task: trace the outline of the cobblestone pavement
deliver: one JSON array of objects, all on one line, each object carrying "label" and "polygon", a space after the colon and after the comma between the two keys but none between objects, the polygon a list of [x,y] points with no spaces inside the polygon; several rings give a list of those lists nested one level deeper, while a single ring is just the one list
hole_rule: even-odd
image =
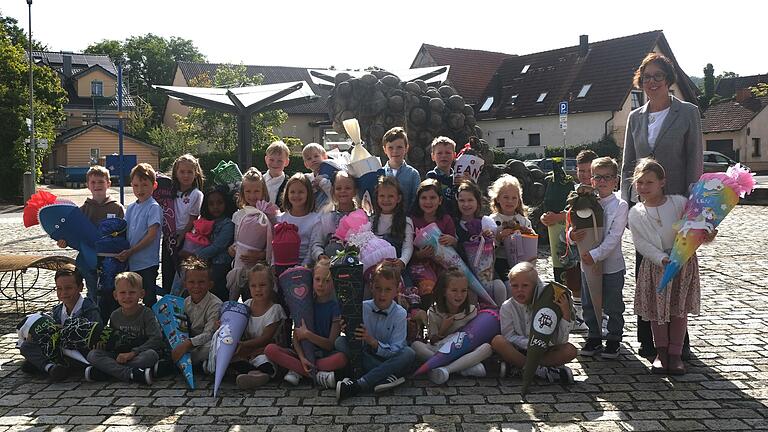
[{"label": "cobblestone pavement", "polygon": [[[578,358],[571,364],[577,383],[565,389],[558,385],[540,385],[523,401],[519,394],[520,380],[490,377],[482,379],[452,378],[447,385],[436,386],[423,379],[412,380],[391,392],[375,396],[357,397],[338,405],[331,390],[319,390],[305,383],[295,388],[277,380],[256,391],[240,391],[230,382],[223,385],[220,398],[211,397],[211,380],[198,379],[199,389],[188,391],[180,378],[161,380],[151,387],[116,383],[89,383],[74,379],[49,385],[44,379],[23,374],[12,328],[20,316],[13,314],[13,302],[1,301],[4,314],[0,315],[0,431],[45,430],[78,430],[143,431],[147,430],[320,431],[543,431],[754,430],[768,430],[768,271],[767,236],[768,207],[738,206],[723,223],[716,243],[702,247],[699,252],[702,282],[702,315],[691,319],[689,328],[694,355],[685,377],[665,377],[648,374],[648,362],[638,356],[632,305],[634,290],[634,254],[628,234],[623,244],[628,267],[625,294],[627,326],[620,358],[613,360]],[[19,214],[0,215],[0,249],[4,253],[71,253],[59,250],[38,228],[23,229]],[[542,257],[537,263],[542,271],[548,272],[548,260]],[[571,341],[578,345],[584,342],[582,335],[572,335]]]}]

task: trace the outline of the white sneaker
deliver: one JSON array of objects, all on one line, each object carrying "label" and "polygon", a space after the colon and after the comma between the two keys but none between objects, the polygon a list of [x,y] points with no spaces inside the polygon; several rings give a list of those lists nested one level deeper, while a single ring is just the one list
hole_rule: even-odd
[{"label": "white sneaker", "polygon": [[316,372],[315,380],[316,384],[326,389],[335,389],[336,387],[335,373],[333,371],[327,372],[321,371]]},{"label": "white sneaker", "polygon": [[428,378],[433,384],[440,385],[445,383],[448,381],[450,374],[448,370],[444,367],[441,367],[430,370],[428,373]]},{"label": "white sneaker", "polygon": [[486,377],[486,369],[482,363],[478,363],[478,364],[460,371],[460,375],[470,377]]},{"label": "white sneaker", "polygon": [[374,387],[374,392],[377,393],[382,392],[395,387],[399,386],[405,382],[405,378],[401,377],[398,377],[394,375],[390,375],[390,376],[386,378],[383,382],[379,384]]},{"label": "white sneaker", "polygon": [[301,376],[297,373],[296,372],[291,370],[292,371],[288,371],[284,377],[284,381],[288,382],[290,384],[295,386],[298,385],[301,379]]}]

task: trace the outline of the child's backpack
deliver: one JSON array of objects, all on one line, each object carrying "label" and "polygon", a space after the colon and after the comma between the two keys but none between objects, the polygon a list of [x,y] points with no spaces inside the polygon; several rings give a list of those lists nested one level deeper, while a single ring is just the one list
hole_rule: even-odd
[{"label": "child's backpack", "polygon": [[273,264],[279,266],[291,266],[299,264],[299,251],[301,243],[301,239],[299,235],[297,226],[287,222],[282,222],[274,225],[274,233],[272,241],[272,248],[274,256],[274,260]]}]

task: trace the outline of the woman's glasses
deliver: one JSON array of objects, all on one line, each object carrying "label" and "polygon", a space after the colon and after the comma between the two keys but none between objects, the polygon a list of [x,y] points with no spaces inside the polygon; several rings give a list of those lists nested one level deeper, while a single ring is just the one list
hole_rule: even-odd
[{"label": "woman's glasses", "polygon": [[648,74],[643,74],[642,77],[643,82],[649,82],[652,80],[656,82],[660,82],[664,80],[666,78],[666,74],[660,71],[653,74],[654,75]]}]

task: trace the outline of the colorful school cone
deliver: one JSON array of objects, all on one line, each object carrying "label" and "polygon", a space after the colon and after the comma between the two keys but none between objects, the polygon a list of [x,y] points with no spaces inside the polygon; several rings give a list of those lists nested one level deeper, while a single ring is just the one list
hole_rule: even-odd
[{"label": "colorful school cone", "polygon": [[46,313],[34,313],[25,317],[17,326],[17,331],[18,337],[17,348],[19,348],[24,341],[31,341],[38,345],[41,349],[42,353],[49,362],[57,363],[61,363],[60,331],[61,327],[52,316]]},{"label": "colorful school cone", "polygon": [[38,214],[41,208],[57,202],[63,202],[58,200],[56,196],[44,190],[41,190],[30,196],[25,205],[23,213],[23,220],[24,226],[28,228],[39,223]]},{"label": "colorful school cone", "polygon": [[41,226],[53,240],[65,240],[68,246],[80,252],[79,258],[84,266],[89,270],[94,270],[97,266],[97,258],[95,244],[99,237],[96,227],[74,203],[55,203],[41,208],[38,215]]},{"label": "colorful school cone", "polygon": [[215,353],[214,356],[215,371],[213,396],[217,398],[218,390],[226,372],[228,366],[235,352],[247,325],[250,313],[246,305],[235,301],[227,301],[222,304],[220,316],[221,325],[212,338],[211,353]]},{"label": "colorful school cone", "polygon": [[465,145],[458,153],[455,161],[454,172],[454,176],[463,177],[467,174],[476,182],[478,181],[481,171],[485,161],[482,159],[472,147],[472,138],[470,138],[470,142],[465,144]]},{"label": "colorful school cone", "polygon": [[441,245],[438,240],[442,233],[435,223],[431,223],[422,229],[418,229],[415,235],[414,242],[414,246],[421,248],[428,246],[432,246],[435,252],[435,258],[443,267],[447,268],[456,267],[468,277],[470,287],[475,294],[483,301],[487,304],[496,307],[497,306],[492,297],[486,290],[482,283],[478,280],[453,247]]},{"label": "colorful school cone", "polygon": [[341,218],[335,233],[336,237],[342,240],[349,246],[354,246],[359,252],[359,259],[363,266],[363,272],[387,259],[397,259],[397,254],[396,249],[387,241],[375,235],[372,231],[372,227],[367,215],[361,208]]},{"label": "colorful school cone", "polygon": [[222,161],[217,164],[217,166],[211,169],[211,176],[210,180],[216,185],[226,186],[232,192],[236,191],[242,181],[243,175],[238,165],[232,161]]},{"label": "colorful school cone", "polygon": [[370,205],[378,177],[384,174],[381,162],[379,158],[372,155],[365,148],[361,138],[360,128],[358,119],[348,119],[343,121],[343,125],[347,133],[355,145],[353,146],[349,163],[347,167],[348,172],[356,181],[358,192],[358,196],[362,202],[361,207],[365,208]]},{"label": "colorful school cone", "polygon": [[[297,266],[286,270],[279,276],[279,286],[287,305],[295,328],[301,326],[303,321],[307,328],[312,329],[314,325],[313,275],[311,270],[305,267]],[[302,340],[301,345],[305,357],[310,363],[315,364],[315,345],[307,340]]]},{"label": "colorful school cone", "polygon": [[130,348],[131,338],[130,334],[100,323],[90,321],[82,317],[68,318],[61,327],[60,336],[60,343],[62,348],[80,351],[88,351],[92,349],[97,348],[109,351],[116,351],[121,352]]},{"label": "colorful school cone", "polygon": [[665,267],[665,271],[657,289],[659,293],[663,292],[685,264],[704,241],[707,234],[712,232],[735,206],[740,198],[752,192],[755,187],[755,181],[752,173],[743,168],[740,164],[736,164],[724,173],[707,173],[702,175],[697,183],[693,185],[690,196],[686,204],[673,247],[669,257],[670,261]]},{"label": "colorful school cone", "polygon": [[493,294],[493,282],[495,278],[495,272],[494,265],[495,257],[494,240],[493,235],[483,235],[479,219],[475,219],[467,224],[467,230],[471,237],[463,246],[469,267],[491,297]]},{"label": "colorful school cone", "polygon": [[358,378],[363,375],[362,360],[362,342],[354,337],[354,331],[362,322],[362,307],[364,287],[363,267],[356,254],[348,249],[340,252],[332,258],[330,270],[334,286],[340,305],[342,315],[346,323],[345,335],[349,348],[349,363],[352,370],[352,378]]},{"label": "colorful school cone", "polygon": [[533,318],[531,324],[530,334],[525,363],[523,370],[521,395],[526,395],[542,358],[549,347],[549,343],[553,334],[557,328],[562,315],[560,307],[555,304],[555,299],[563,295],[567,296],[573,313],[572,301],[570,293],[565,286],[555,282],[551,282],[544,286],[540,294],[533,301]]},{"label": "colorful school cone", "polygon": [[[565,210],[567,197],[574,189],[574,182],[573,178],[565,173],[562,163],[562,158],[553,158],[553,171],[544,178],[545,190],[543,204],[543,212],[548,212],[559,213]],[[564,267],[563,263],[558,256],[558,251],[564,247],[560,237],[565,230],[565,223],[557,223],[547,227],[547,231],[550,249],[552,263],[553,267],[558,268]]]},{"label": "colorful school cone", "polygon": [[[184,298],[173,295],[165,295],[156,304],[151,307],[159,322],[164,335],[169,343],[172,350],[185,340],[189,339],[189,326],[188,319],[184,310]],[[191,358],[191,354],[188,352],[177,361],[177,365],[184,376],[190,389],[195,389]]]},{"label": "colorful school cone", "polygon": [[[585,239],[576,242],[580,255],[593,249],[599,245],[603,238],[604,213],[594,189],[590,186],[582,185],[568,197],[567,225],[577,229],[582,229],[586,231]],[[602,323],[602,280],[603,274],[601,262],[595,262],[592,266],[581,263],[594,309],[597,323]]]},{"label": "colorful school cone", "polygon": [[481,344],[488,343],[497,335],[500,334],[500,323],[498,311],[489,309],[483,309],[478,312],[477,316],[458,331],[450,336],[450,340],[444,343],[438,352],[425,362],[414,372],[413,376],[417,376],[428,372],[433,369],[447,365],[478,348]]},{"label": "colorful school cone", "polygon": [[153,197],[161,207],[163,212],[163,216],[161,229],[167,250],[174,261],[174,268],[178,267],[176,261],[177,244],[176,235],[175,204],[176,192],[173,181],[170,177],[164,174],[157,174],[157,186],[153,192]]},{"label": "colorful school cone", "polygon": [[516,232],[511,235],[503,239],[503,244],[510,268],[520,262],[528,261],[537,257],[538,253],[538,235],[534,234],[523,234],[519,232]]}]

